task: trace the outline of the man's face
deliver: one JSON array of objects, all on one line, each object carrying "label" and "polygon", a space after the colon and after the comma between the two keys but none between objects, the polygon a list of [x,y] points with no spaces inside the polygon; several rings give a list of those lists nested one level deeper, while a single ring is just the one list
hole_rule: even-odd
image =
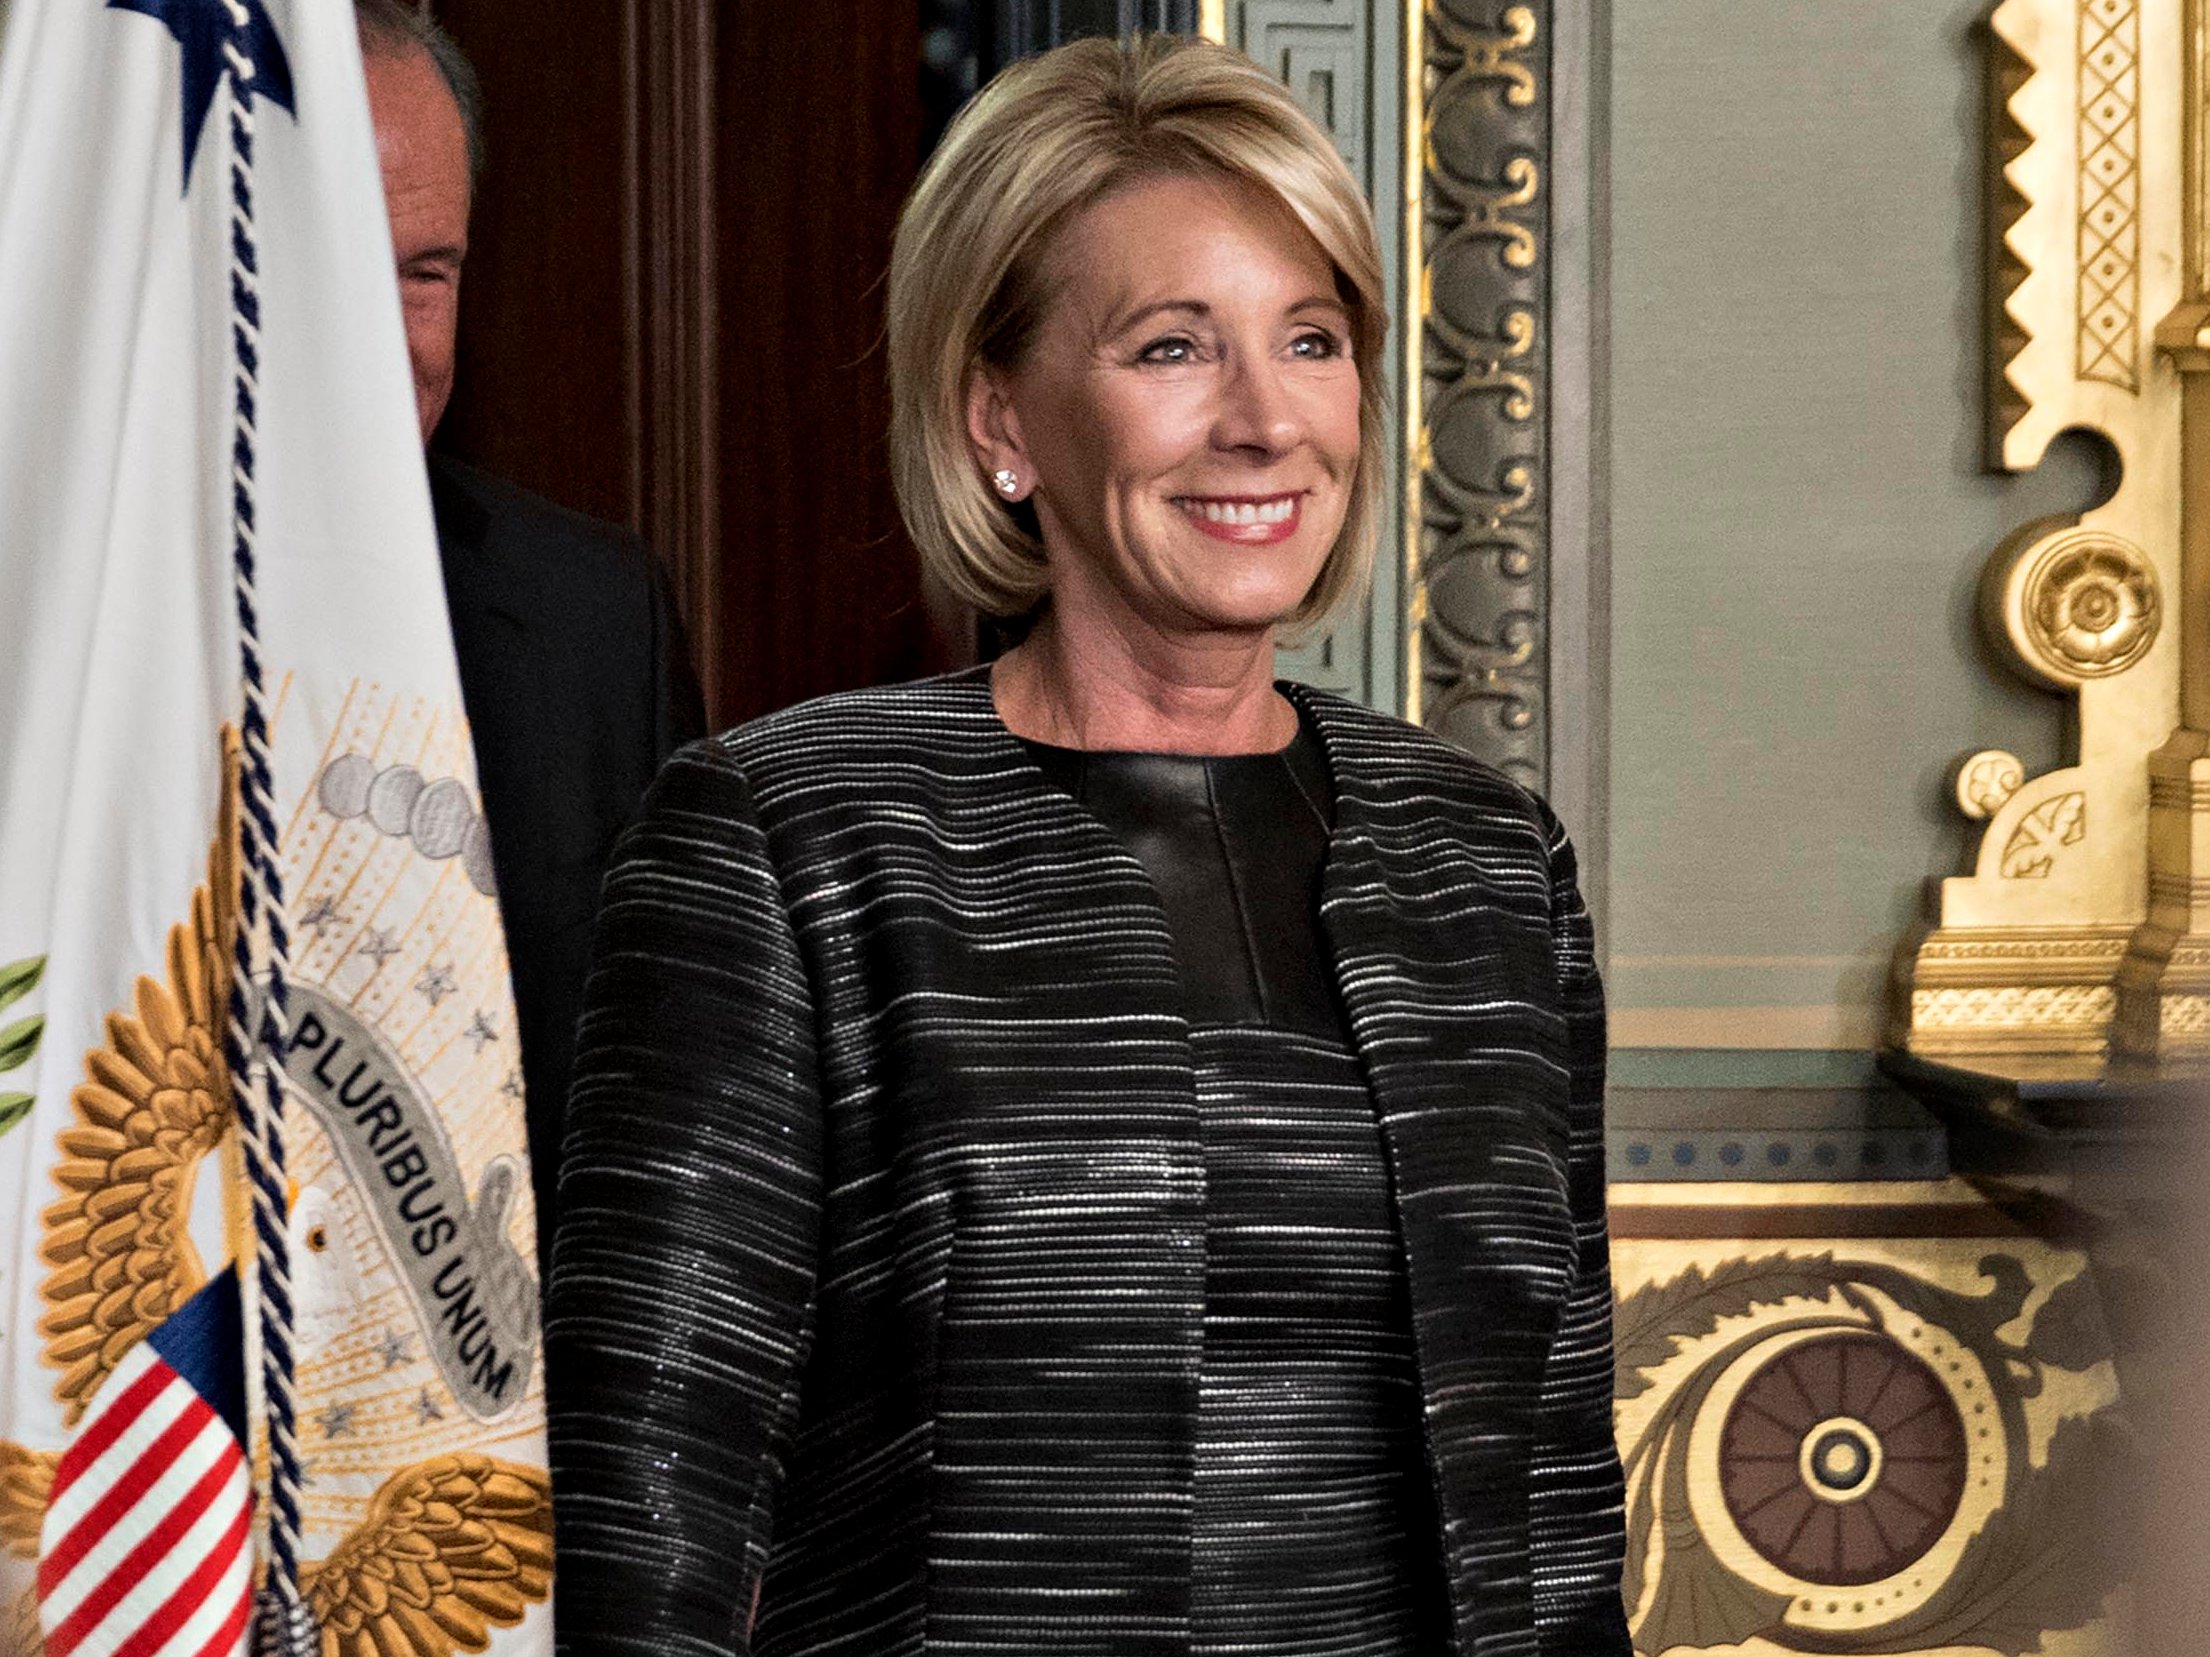
[{"label": "man's face", "polygon": [[425,445],[443,413],[452,390],[460,278],[466,253],[471,184],[466,135],[456,102],[426,50],[394,50],[364,44],[366,80],[388,210],[421,433]]}]

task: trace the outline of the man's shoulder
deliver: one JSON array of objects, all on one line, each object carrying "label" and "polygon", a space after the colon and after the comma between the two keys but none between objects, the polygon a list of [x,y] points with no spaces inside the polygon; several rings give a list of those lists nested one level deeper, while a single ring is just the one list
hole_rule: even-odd
[{"label": "man's shoulder", "polygon": [[519,486],[443,455],[432,454],[427,462],[438,536],[448,558],[466,556],[494,567],[505,560],[523,561],[533,582],[574,579],[603,594],[606,581],[648,581],[653,566],[643,542],[628,529],[579,513]]}]

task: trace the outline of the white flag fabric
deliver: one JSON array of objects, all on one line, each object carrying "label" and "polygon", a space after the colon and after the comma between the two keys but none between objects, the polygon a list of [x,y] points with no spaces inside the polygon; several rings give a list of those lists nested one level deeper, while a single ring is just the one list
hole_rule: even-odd
[{"label": "white flag fabric", "polygon": [[[481,803],[452,653],[351,6],[333,0],[0,0],[0,1053],[0,1653],[242,1650],[225,1598],[233,1525],[189,1444],[164,1409],[225,1420],[223,1367],[245,1380],[247,1454],[265,1497],[286,1458],[268,1432],[267,1316],[247,1138],[259,1094],[225,1057],[233,1001],[251,1023],[277,968],[254,849],[269,840],[289,917],[281,1179],[260,1184],[289,1259],[301,1597],[326,1650],[348,1654],[550,1651],[551,1524],[519,1053]],[[255,720],[241,692],[241,642],[257,660],[267,708],[266,798],[254,786]],[[240,530],[252,565],[243,604],[234,589]]]}]

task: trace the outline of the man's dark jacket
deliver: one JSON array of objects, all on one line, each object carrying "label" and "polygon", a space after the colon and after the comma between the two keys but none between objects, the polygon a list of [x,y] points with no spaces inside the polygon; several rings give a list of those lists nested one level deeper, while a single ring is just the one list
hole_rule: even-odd
[{"label": "man's dark jacket", "polygon": [[651,555],[637,538],[438,455],[430,457],[429,477],[464,704],[472,728],[516,1001],[541,1246],[550,1249],[563,1118],[578,1019],[607,855],[669,752],[703,732],[703,712],[678,619]]}]

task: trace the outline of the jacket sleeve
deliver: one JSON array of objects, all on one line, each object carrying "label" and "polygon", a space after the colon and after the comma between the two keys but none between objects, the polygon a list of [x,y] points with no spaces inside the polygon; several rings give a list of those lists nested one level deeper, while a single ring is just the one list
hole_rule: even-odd
[{"label": "jacket sleeve", "polygon": [[1569,840],[1545,807],[1543,813],[1550,849],[1552,927],[1569,1043],[1569,1176],[1577,1255],[1575,1270],[1544,1372],[1531,1465],[1531,1544],[1533,1604],[1541,1651],[1548,1657],[1627,1657],[1631,1650],[1620,1593],[1624,1546],[1624,1491],[1613,1421],[1612,1292],[1606,1207],[1603,1119],[1605,1012],[1589,915],[1577,887],[1577,864]]},{"label": "jacket sleeve", "polygon": [[609,869],[572,1093],[547,1311],[546,1358],[557,1541],[555,1628],[558,1650],[570,1657],[742,1653],[766,1551],[774,1486],[791,1428],[806,1345],[820,1228],[822,1139],[811,998],[793,930],[741,770],[724,751],[704,743],[679,752],[662,772]]}]

